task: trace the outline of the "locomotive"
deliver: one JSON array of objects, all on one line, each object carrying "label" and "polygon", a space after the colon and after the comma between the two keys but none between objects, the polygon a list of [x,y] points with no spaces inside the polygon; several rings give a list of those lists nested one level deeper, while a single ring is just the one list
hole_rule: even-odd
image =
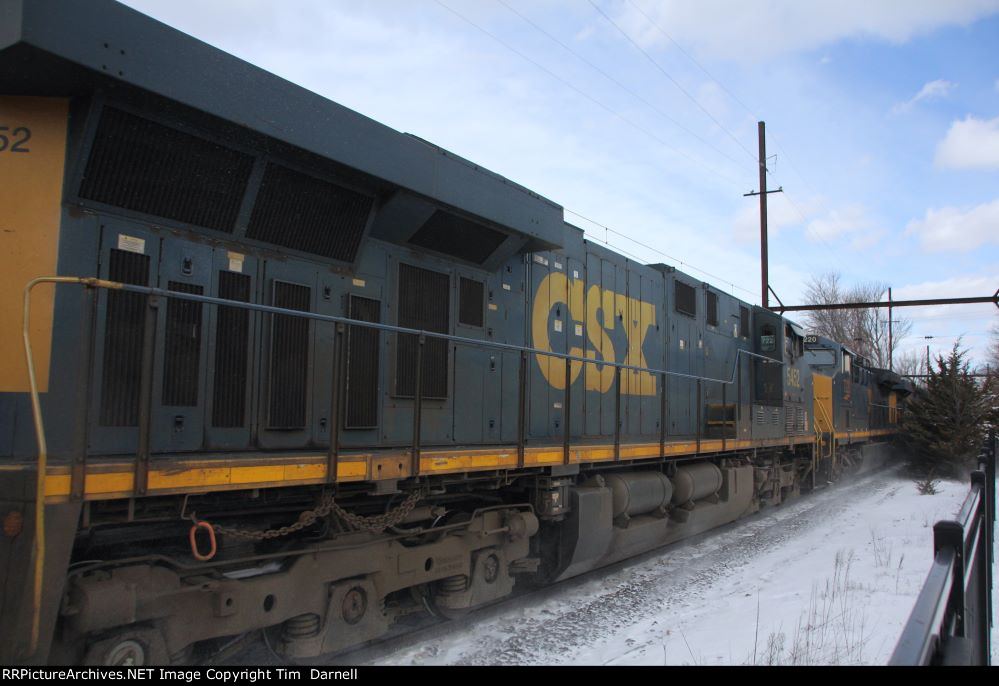
[{"label": "locomotive", "polygon": [[422,139],[389,129],[112,1],[0,0],[0,245],[3,249],[0,353],[0,511],[4,519],[0,659],[5,663],[149,664],[184,661],[197,643],[263,630],[279,652],[296,658],[338,651],[380,636],[402,615],[429,610],[446,617],[505,597],[516,584],[558,581],[719,526],[826,482],[859,460],[883,457],[909,390],[898,376],[764,308],[755,307],[667,265],[637,263],[591,241],[565,220],[560,205]]}]

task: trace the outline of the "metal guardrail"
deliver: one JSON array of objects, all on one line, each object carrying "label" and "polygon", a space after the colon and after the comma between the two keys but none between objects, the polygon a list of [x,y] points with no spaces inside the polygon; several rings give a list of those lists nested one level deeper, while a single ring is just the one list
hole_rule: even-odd
[{"label": "metal guardrail", "polygon": [[978,469],[973,472],[971,489],[955,519],[938,521],[934,526],[934,562],[888,665],[926,666],[931,665],[989,665],[991,628],[993,619],[991,603],[993,582],[996,459],[999,438],[993,428],[978,457]]}]

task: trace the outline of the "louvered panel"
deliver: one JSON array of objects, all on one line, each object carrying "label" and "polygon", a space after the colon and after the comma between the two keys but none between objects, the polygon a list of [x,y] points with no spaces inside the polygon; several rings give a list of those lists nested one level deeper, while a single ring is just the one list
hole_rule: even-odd
[{"label": "louvered panel", "polygon": [[[344,427],[349,429],[377,428],[378,418],[378,381],[380,336],[378,330],[359,326],[350,326],[348,331],[346,413]],[[351,295],[349,305],[349,317],[360,321],[380,323],[380,301]]]},{"label": "louvered panel", "polygon": [[273,164],[268,164],[249,224],[246,237],[346,262],[354,262],[373,204],[372,198],[335,184]]},{"label": "louvered panel", "polygon": [[462,277],[460,281],[459,294],[459,323],[469,326],[482,327],[484,322],[483,304],[484,300],[484,284],[479,281]]},{"label": "louvered panel", "polygon": [[[306,416],[309,358],[309,339],[310,323],[308,319],[291,315],[272,315],[268,427],[272,429],[303,429],[306,425]],[[273,306],[303,311],[310,311],[311,289],[302,285],[277,281],[273,283]]]},{"label": "louvered panel", "polygon": [[[399,272],[399,326],[441,333],[449,333],[450,277],[445,274],[400,263]],[[448,394],[448,341],[427,337],[424,347],[421,375],[422,395],[427,398],[446,398]],[[396,395],[412,398],[415,393],[415,376],[418,339],[416,335],[400,334],[398,338],[397,352]]]},{"label": "louvered panel", "polygon": [[107,107],[103,111],[79,192],[81,198],[228,233],[232,232],[254,161],[249,156],[206,140],[116,109]]},{"label": "louvered panel", "polygon": [[[167,305],[164,341],[164,358],[162,392],[162,405],[167,406],[194,406],[198,404],[199,376],[202,322],[202,303],[179,299],[170,298]],[[203,287],[196,285],[170,281],[167,290],[184,293],[202,295]]]},{"label": "louvered panel", "polygon": [[[244,309],[228,306],[219,306],[216,327],[215,360],[213,396],[212,426],[222,428],[244,427],[246,423],[246,394],[250,312]],[[251,279],[249,275],[227,271],[219,271],[218,294],[220,298],[243,302],[250,302]]]},{"label": "louvered panel", "polygon": [[413,244],[481,265],[506,239],[506,234],[478,223],[438,210],[430,218],[408,241]]},{"label": "louvered panel", "polygon": [[[110,290],[107,299],[99,423],[104,426],[137,426],[138,422],[143,336],[146,295]],[[150,260],[148,255],[112,249],[110,255],[108,278],[113,281],[146,286],[149,278]]]},{"label": "louvered panel", "polygon": [[678,280],[675,280],[675,307],[676,311],[690,316],[696,316],[696,292],[695,288]]}]

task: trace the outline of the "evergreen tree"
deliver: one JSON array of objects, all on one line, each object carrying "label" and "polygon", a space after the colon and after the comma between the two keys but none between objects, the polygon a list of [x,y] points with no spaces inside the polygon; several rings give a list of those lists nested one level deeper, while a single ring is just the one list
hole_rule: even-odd
[{"label": "evergreen tree", "polygon": [[918,474],[946,477],[962,477],[971,469],[985,436],[993,409],[993,399],[987,387],[978,385],[970,373],[970,365],[965,359],[968,351],[961,351],[957,342],[946,359],[939,355],[930,370],[925,389],[919,390],[909,401],[903,421],[911,465]]}]

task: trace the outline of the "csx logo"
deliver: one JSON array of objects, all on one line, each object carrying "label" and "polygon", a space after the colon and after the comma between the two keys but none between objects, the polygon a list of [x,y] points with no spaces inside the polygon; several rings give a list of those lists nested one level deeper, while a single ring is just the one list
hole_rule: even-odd
[{"label": "csx logo", "polygon": [[[622,295],[595,285],[587,287],[582,280],[570,279],[563,273],[553,272],[541,281],[534,298],[532,316],[532,343],[536,349],[551,351],[549,320],[554,309],[557,313],[552,328],[557,332],[565,332],[570,341],[568,354],[600,361],[615,362],[641,367],[649,367],[642,349],[642,344],[651,328],[656,324],[656,305]],[[573,361],[569,364],[570,384],[575,383],[585,367],[585,390],[606,393],[614,387],[615,367],[597,363]],[[625,395],[656,396],[656,376],[651,373],[624,369],[621,373],[621,393]],[[565,360],[536,354],[536,360],[544,377],[553,388],[564,391],[566,385]],[[624,328],[627,340],[626,350],[617,352],[611,335],[619,327]],[[576,325],[585,324],[586,341],[578,334]]]}]

